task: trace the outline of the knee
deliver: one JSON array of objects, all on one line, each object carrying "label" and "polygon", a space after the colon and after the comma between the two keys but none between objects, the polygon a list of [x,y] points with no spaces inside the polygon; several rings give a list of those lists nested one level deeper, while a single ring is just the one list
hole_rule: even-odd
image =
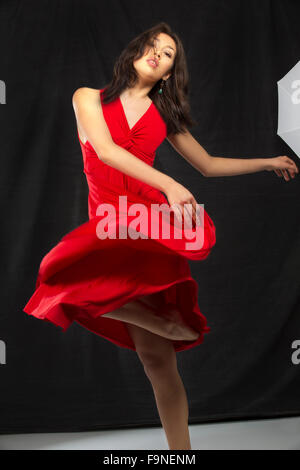
[{"label": "knee", "polygon": [[171,368],[177,367],[176,361],[176,357],[175,353],[172,355],[163,355],[152,352],[140,352],[138,354],[140,359],[142,363],[146,374],[151,375],[156,372],[165,372]]}]

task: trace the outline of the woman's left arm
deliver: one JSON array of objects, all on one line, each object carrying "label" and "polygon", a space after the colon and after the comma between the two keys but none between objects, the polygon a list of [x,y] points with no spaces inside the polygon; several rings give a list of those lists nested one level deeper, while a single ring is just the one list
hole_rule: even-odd
[{"label": "woman's left arm", "polygon": [[293,160],[286,156],[282,156],[267,158],[227,158],[212,156],[201,146],[187,129],[184,133],[174,134],[168,134],[167,139],[177,152],[206,177],[229,176],[238,175],[263,171],[273,171],[279,176],[284,176],[285,180],[289,180],[288,171],[293,178],[300,171]]}]

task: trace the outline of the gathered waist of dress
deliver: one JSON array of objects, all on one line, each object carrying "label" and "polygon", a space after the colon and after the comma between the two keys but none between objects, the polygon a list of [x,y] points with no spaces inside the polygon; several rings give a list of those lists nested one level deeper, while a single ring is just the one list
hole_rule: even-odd
[{"label": "gathered waist of dress", "polygon": [[115,203],[119,203],[119,196],[127,196],[127,201],[131,203],[149,203],[153,202],[152,198],[145,193],[143,194],[131,191],[127,188],[123,187],[119,187],[110,183],[109,185],[102,182],[99,186],[97,191],[100,198],[104,201]]}]

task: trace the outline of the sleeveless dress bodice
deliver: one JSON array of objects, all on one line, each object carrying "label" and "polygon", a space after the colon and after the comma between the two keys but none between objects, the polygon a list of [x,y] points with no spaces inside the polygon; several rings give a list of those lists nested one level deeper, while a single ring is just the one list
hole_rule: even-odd
[{"label": "sleeveless dress bodice", "polygon": [[[111,134],[114,143],[122,147],[149,165],[153,167],[157,149],[164,140],[167,134],[167,129],[166,125],[153,101],[146,111],[136,123],[130,128],[125,114],[123,106],[119,97],[115,100],[107,104],[103,104],[103,88],[100,93],[103,115]],[[98,156],[91,144],[87,140],[84,144],[77,133],[82,150],[84,170],[89,188],[89,195],[88,199],[89,211],[89,219],[95,216],[97,206],[102,202],[108,198],[116,199],[120,194],[126,194],[127,197],[137,195],[144,196],[150,198],[156,197],[162,202],[166,203],[167,201],[160,191],[145,183],[124,173],[113,167],[103,162]]]}]

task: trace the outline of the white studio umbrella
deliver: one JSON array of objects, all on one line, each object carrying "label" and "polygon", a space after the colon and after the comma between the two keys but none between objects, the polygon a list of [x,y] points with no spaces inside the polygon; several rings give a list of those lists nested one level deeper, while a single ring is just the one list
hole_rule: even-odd
[{"label": "white studio umbrella", "polygon": [[277,133],[289,146],[300,159],[300,60],[282,79],[277,82],[278,90],[278,126]]}]

